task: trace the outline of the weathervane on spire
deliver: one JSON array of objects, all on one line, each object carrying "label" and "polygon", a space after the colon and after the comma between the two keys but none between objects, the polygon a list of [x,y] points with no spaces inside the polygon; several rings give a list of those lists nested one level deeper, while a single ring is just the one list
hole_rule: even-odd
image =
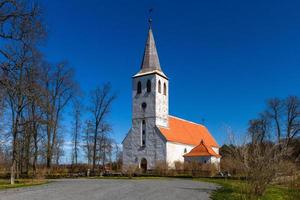
[{"label": "weathervane on spire", "polygon": [[149,25],[149,28],[152,28],[152,16],[153,8],[150,8],[149,11],[149,17],[148,21]]}]

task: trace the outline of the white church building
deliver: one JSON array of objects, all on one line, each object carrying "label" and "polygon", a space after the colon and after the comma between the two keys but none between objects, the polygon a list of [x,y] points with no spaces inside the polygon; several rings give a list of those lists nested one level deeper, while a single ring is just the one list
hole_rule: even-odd
[{"label": "white church building", "polygon": [[192,161],[196,161],[204,163],[220,163],[219,147],[217,143],[206,127],[202,125],[173,116],[169,115],[169,82],[168,78],[164,73],[161,68],[152,31],[151,24],[150,24],[143,58],[140,71],[132,77],[132,124],[131,128],[122,142],[123,146],[123,164],[124,168],[131,166],[137,166],[145,170],[154,168],[158,162],[167,162],[171,167],[177,161],[185,162]]}]

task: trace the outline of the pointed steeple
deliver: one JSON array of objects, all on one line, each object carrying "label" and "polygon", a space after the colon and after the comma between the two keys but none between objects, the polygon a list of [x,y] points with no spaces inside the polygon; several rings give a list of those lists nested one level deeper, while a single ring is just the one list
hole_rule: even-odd
[{"label": "pointed steeple", "polygon": [[146,72],[157,70],[161,71],[161,69],[158,55],[155,42],[153,35],[151,26],[149,26],[148,36],[147,39],[145,48],[142,62],[141,67],[141,71]]},{"label": "pointed steeple", "polygon": [[138,76],[143,74],[147,74],[152,72],[156,72],[166,77],[166,75],[162,72],[160,64],[158,55],[154,38],[151,25],[152,21],[151,17],[149,20],[149,27],[146,44],[145,46],[144,53],[141,65],[141,70],[134,76]]}]

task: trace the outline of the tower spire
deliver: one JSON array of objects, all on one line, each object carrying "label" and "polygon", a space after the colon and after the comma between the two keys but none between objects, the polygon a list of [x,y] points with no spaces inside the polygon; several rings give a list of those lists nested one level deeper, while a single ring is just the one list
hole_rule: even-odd
[{"label": "tower spire", "polygon": [[153,11],[153,9],[149,9],[148,28],[147,40],[146,41],[144,52],[140,69],[140,71],[132,77],[135,77],[143,75],[150,73],[157,73],[166,78],[168,77],[162,72],[160,64],[159,59],[159,57],[157,51],[155,42],[152,30],[152,17],[151,15]]},{"label": "tower spire", "polygon": [[161,69],[158,55],[154,38],[151,26],[149,23],[149,27],[147,39],[144,52],[143,58],[141,66],[141,70],[144,72],[153,71],[153,70],[157,70],[161,71]]},{"label": "tower spire", "polygon": [[142,61],[141,65],[141,69],[139,73],[138,74],[150,72],[157,71],[163,74],[160,64],[155,42],[152,30],[152,16],[151,18],[152,9],[149,10],[149,14],[148,25],[149,25],[147,38]]}]

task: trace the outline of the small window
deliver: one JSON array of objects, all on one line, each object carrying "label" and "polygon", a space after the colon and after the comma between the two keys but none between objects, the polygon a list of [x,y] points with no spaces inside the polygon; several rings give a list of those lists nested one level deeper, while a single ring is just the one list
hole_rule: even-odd
[{"label": "small window", "polygon": [[146,107],[147,109],[147,105],[144,101],[141,106],[144,111],[145,111]]},{"label": "small window", "polygon": [[140,94],[142,91],[142,86],[140,80],[137,85],[137,94]]},{"label": "small window", "polygon": [[166,83],[164,83],[163,94],[166,95],[167,93],[167,88]]},{"label": "small window", "polygon": [[147,92],[150,93],[151,91],[151,81],[149,79],[147,82]]},{"label": "small window", "polygon": [[142,120],[141,135],[141,146],[144,147],[145,147],[146,143],[146,121],[144,120]]},{"label": "small window", "polygon": [[185,153],[187,153],[187,149],[185,147],[184,152]]},{"label": "small window", "polygon": [[158,92],[161,93],[161,81],[159,79],[158,84]]}]

